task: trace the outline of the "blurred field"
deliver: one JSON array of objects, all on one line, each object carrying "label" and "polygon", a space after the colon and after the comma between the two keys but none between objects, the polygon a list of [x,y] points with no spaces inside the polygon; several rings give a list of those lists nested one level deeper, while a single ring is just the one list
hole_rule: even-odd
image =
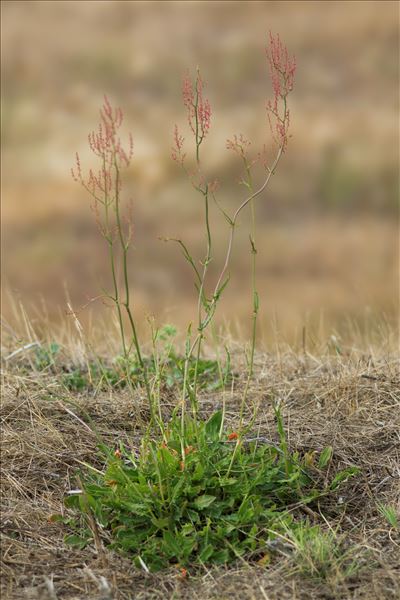
[{"label": "blurred field", "polygon": [[[155,314],[160,322],[171,321],[183,328],[194,315],[194,293],[190,273],[176,247],[157,240],[161,236],[183,236],[199,259],[203,254],[200,201],[169,156],[174,123],[186,126],[179,92],[182,72],[199,64],[208,83],[208,93],[213,109],[212,129],[204,151],[204,170],[221,182],[219,201],[232,212],[244,192],[236,183],[240,175],[238,162],[225,149],[225,139],[240,131],[252,139],[255,151],[265,143],[272,153],[264,106],[270,91],[264,49],[267,30],[278,31],[298,59],[298,76],[292,100],[293,140],[266,196],[257,204],[259,285],[262,307],[261,338],[268,342],[277,332],[289,341],[298,339],[304,326],[314,335],[336,334],[350,340],[356,330],[366,331],[386,321],[395,326],[398,314],[398,20],[398,4],[390,2],[2,2],[3,151],[2,188],[3,204],[3,312],[6,322],[15,325],[20,301],[26,308],[39,332],[48,323],[56,326],[66,319],[66,287],[75,310],[87,303],[108,280],[108,267],[86,196],[71,179],[69,171],[77,149],[88,165],[87,134],[96,125],[103,92],[124,109],[126,130],[133,130],[136,157],[125,181],[125,189],[135,202],[135,248],[132,254],[132,285],[138,315]],[[250,257],[246,219],[241,220],[230,287],[221,306],[218,323],[226,323],[237,338],[248,332],[250,321]],[[112,311],[98,302],[79,312],[80,321],[88,328],[112,319]],[[217,273],[228,231],[220,217],[214,221],[217,257],[211,273]]]}]

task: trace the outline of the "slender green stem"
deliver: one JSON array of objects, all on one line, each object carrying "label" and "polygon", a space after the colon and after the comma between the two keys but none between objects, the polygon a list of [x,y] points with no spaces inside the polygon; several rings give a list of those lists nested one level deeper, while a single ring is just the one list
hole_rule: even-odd
[{"label": "slender green stem", "polygon": [[[203,189],[199,186],[195,186],[198,191],[204,196],[205,206],[205,217],[207,244],[206,256],[203,263],[203,272],[200,274],[195,266],[194,267],[199,279],[197,316],[198,323],[197,328],[198,333],[194,343],[185,357],[183,391],[183,402],[186,402],[186,395],[187,387],[190,383],[188,377],[190,361],[194,350],[197,345],[193,381],[193,388],[191,395],[192,410],[196,418],[197,412],[198,368],[201,355],[202,342],[204,337],[203,332],[203,309],[207,304],[206,296],[204,291],[208,268],[211,258],[211,234],[209,218],[209,210],[208,185]],[[198,109],[199,97],[198,80],[197,78],[195,101],[193,105],[195,122],[195,133],[196,159],[197,167],[200,173],[200,147],[203,137],[199,135],[199,120]],[[189,260],[194,266],[194,262],[189,255]]]},{"label": "slender green stem", "polygon": [[197,413],[197,396],[198,374],[198,367],[201,355],[201,350],[202,340],[204,339],[203,330],[203,324],[202,307],[207,305],[207,301],[204,289],[209,264],[211,260],[212,252],[212,241],[209,217],[209,205],[208,190],[207,186],[204,192],[205,208],[205,218],[207,242],[207,247],[206,256],[203,265],[203,271],[201,280],[201,284],[199,288],[198,303],[198,324],[199,338],[197,346],[197,353],[195,365],[193,388],[194,408]]},{"label": "slender green stem", "polygon": [[152,420],[155,418],[155,414],[147,370],[145,363],[143,359],[136,327],[130,305],[129,277],[128,274],[128,249],[129,245],[124,236],[120,214],[120,200],[119,196],[120,182],[120,175],[118,163],[114,153],[115,187],[115,208],[118,234],[122,251],[123,271],[125,294],[125,300],[124,304],[128,317],[132,334],[132,338],[140,368],[142,373],[151,414]]},{"label": "slender green stem", "polygon": [[229,476],[236,457],[237,452],[242,442],[239,438],[238,440],[237,438],[235,446],[230,462],[226,475],[227,479]]},{"label": "slender green stem", "polygon": [[235,227],[239,216],[242,211],[250,202],[261,194],[266,188],[275,170],[283,152],[283,148],[281,146],[278,150],[276,157],[271,168],[268,169],[268,174],[264,182],[261,187],[248,196],[240,205],[236,210],[231,221],[231,227],[227,251],[224,264],[215,287],[213,298],[213,302],[218,301],[218,293],[221,288],[229,266],[233,245]]},{"label": "slender green stem", "polygon": [[[211,301],[208,302],[207,310],[207,314],[201,324],[201,327],[191,344],[186,351],[185,360],[184,380],[183,389],[183,406],[186,399],[186,393],[188,382],[188,371],[189,363],[194,351],[203,337],[206,328],[213,319],[221,293],[227,282],[224,282],[230,262],[233,246],[235,227],[239,216],[242,211],[251,201],[259,196],[266,188],[278,164],[284,149],[280,147],[271,168],[268,170],[268,174],[263,184],[255,191],[250,194],[240,205],[236,210],[230,222],[231,227],[227,250],[224,264],[216,284]],[[240,413],[242,421],[245,403],[242,398]]]},{"label": "slender green stem", "polygon": [[[116,306],[117,312],[124,358],[127,359],[128,355],[126,347],[125,336],[120,302],[119,291],[116,274],[114,248],[114,243],[110,229],[109,210],[110,201],[109,200],[106,182],[105,181],[104,190],[104,202],[105,228],[105,238],[108,244],[112,276],[114,291],[114,295],[113,299]],[[103,169],[105,172],[105,159],[103,159]]]},{"label": "slender green stem", "polygon": [[[254,357],[256,341],[257,318],[258,316],[259,304],[256,280],[256,256],[257,256],[256,239],[255,207],[253,198],[250,204],[251,212],[251,228],[252,226],[251,241],[252,267],[252,297],[253,303],[252,326],[252,334],[251,349],[249,369],[249,379],[252,377],[254,365]],[[248,167],[248,178],[249,188],[252,193],[254,192],[250,170]]]},{"label": "slender green stem", "polygon": [[[255,212],[254,198],[253,197],[250,203],[251,221],[251,230],[250,239],[252,260],[251,261],[251,268],[252,272],[251,276],[252,284],[252,301],[253,305],[252,316],[252,332],[250,352],[250,356],[248,362],[248,373],[242,403],[243,408],[247,401],[250,383],[253,375],[254,365],[254,359],[256,343],[257,327],[257,322],[259,306],[259,298],[256,283],[256,257],[257,253],[256,244],[256,235]],[[243,156],[243,159],[246,171],[247,181],[246,183],[248,188],[253,195],[254,192],[253,183],[251,173],[251,168],[245,156]],[[243,416],[241,413],[241,423]]]},{"label": "slender green stem", "polygon": [[[256,254],[255,241],[253,237],[252,246],[253,259],[252,264],[253,300],[253,319],[252,342],[248,376],[240,408],[240,427],[242,430],[243,424],[244,410],[247,400],[248,392],[254,366],[254,359],[256,336],[256,332],[258,308],[258,295],[256,289]],[[242,210],[247,204],[253,202],[254,198],[264,191],[268,184],[276,168],[283,153],[283,147],[280,146],[271,168],[268,169],[268,175],[263,185],[255,193],[253,190],[252,181],[250,177],[249,183],[251,194],[240,206],[237,210],[232,221],[235,225],[238,213],[238,212]],[[233,232],[234,228],[232,226],[230,244],[228,251],[228,256],[230,256],[230,251],[233,238]],[[255,223],[254,212],[252,215],[253,236],[255,237]]]},{"label": "slender green stem", "polygon": [[181,405],[181,434],[182,456],[182,460],[185,461],[185,456],[184,451],[183,442],[185,435],[185,425],[186,403],[186,393],[188,382],[188,373],[190,358],[193,352],[193,346],[190,345],[191,331],[191,326],[189,325],[186,337],[185,350],[184,376],[183,381],[182,392]]}]

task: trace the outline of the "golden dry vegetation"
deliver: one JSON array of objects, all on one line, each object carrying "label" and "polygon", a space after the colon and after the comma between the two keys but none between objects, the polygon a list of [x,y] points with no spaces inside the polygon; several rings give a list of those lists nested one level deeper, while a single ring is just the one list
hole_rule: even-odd
[{"label": "golden dry vegetation", "polygon": [[[54,521],[53,514],[71,514],[63,505],[66,493],[77,485],[77,470],[82,467],[82,461],[102,467],[97,451],[98,435],[113,448],[123,443],[138,450],[148,419],[148,408],[141,392],[133,394],[113,389],[87,390],[78,394],[69,392],[63,383],[64,370],[85,357],[85,347],[71,337],[63,352],[63,363],[39,373],[30,363],[29,353],[14,357],[3,371],[2,432],[2,597],[12,600],[85,600],[151,600],[158,599],[245,600],[265,599],[278,600],[396,600],[400,591],[400,578],[398,558],[399,530],[390,526],[378,509],[379,503],[398,510],[400,384],[398,358],[384,346],[371,351],[344,350],[342,355],[329,355],[320,347],[317,356],[306,351],[298,353],[282,346],[277,356],[258,355],[249,397],[260,406],[254,429],[260,437],[277,440],[272,401],[280,398],[291,450],[313,455],[329,444],[333,447],[332,472],[350,465],[359,466],[361,473],[306,513],[311,522],[335,533],[349,553],[344,566],[333,556],[322,556],[323,575],[308,576],[303,574],[304,560],[295,553],[272,553],[266,565],[241,559],[229,566],[189,570],[188,578],[182,579],[178,566],[153,575],[135,568],[130,560],[106,548],[100,549],[91,544],[83,550],[72,549],[63,539],[69,528]],[[243,374],[225,395],[229,427],[236,428],[239,420],[239,406],[246,381],[241,348],[232,346],[235,370]],[[200,404],[202,416],[207,416],[222,405],[224,394],[201,393]],[[175,405],[176,397],[163,394],[163,411],[168,415]],[[307,560],[316,560],[315,547]]]}]

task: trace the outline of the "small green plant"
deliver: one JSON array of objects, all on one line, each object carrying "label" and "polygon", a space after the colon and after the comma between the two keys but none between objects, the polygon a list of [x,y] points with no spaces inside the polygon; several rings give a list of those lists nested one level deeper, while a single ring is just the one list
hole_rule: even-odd
[{"label": "small green plant", "polygon": [[335,532],[330,529],[325,531],[318,525],[311,525],[306,522],[301,522],[293,526],[284,525],[285,532],[282,538],[287,544],[288,552],[296,566],[296,570],[311,578],[324,580],[332,583],[336,583],[354,574],[360,567],[360,562],[354,555],[354,550],[346,549],[344,539],[339,539]]},{"label": "small green plant", "polygon": [[[165,426],[164,435],[158,440],[144,439],[139,455],[122,445],[114,451],[102,446],[106,464],[104,472],[90,467],[85,476],[84,490],[67,497],[66,506],[79,509],[84,516],[80,534],[77,528],[68,541],[80,545],[94,538],[89,524],[94,520],[105,534],[109,546],[133,558],[138,567],[145,565],[150,570],[158,570],[173,564],[184,566],[227,563],[240,557],[260,558],[268,542],[298,528],[287,506],[310,501],[322,495],[315,487],[312,474],[297,454],[288,452],[286,443],[282,440],[277,447],[254,440],[241,439],[237,432],[224,432],[223,411],[217,411],[205,422],[187,418],[184,439],[181,434],[180,420],[176,418]],[[277,416],[281,423],[280,412]]]},{"label": "small green plant", "polygon": [[377,506],[379,512],[386,520],[393,529],[400,529],[398,514],[394,506],[380,503],[379,502]]},{"label": "small green plant", "polygon": [[[143,382],[141,365],[133,358],[127,363],[123,358],[117,359],[111,364],[106,364],[98,361],[89,363],[89,367],[73,367],[66,373],[62,375],[61,380],[70,391],[81,391],[91,388],[104,388],[108,387],[119,388],[124,388],[130,383],[134,386],[143,386]],[[197,385],[200,390],[214,391],[229,383],[232,376],[230,370],[225,368],[222,383],[220,378],[219,365],[216,360],[202,359],[195,363],[194,357],[189,365],[188,374],[188,386],[194,381],[195,371],[197,366]],[[161,384],[169,389],[178,389],[183,383],[185,363],[185,357],[173,352],[162,365]],[[144,360],[148,374],[150,378],[157,378],[157,368],[153,357]]]},{"label": "small green plant", "polygon": [[[108,365],[102,360],[98,358],[94,361],[88,361],[85,366],[71,366],[64,364],[60,358],[62,347],[56,341],[51,343],[37,347],[34,354],[34,366],[39,371],[50,371],[59,375],[62,383],[71,391],[82,391],[87,388],[96,387],[103,387],[106,385],[118,387],[127,385],[126,374],[116,360],[113,365]],[[140,372],[139,365],[136,365],[136,372]]]},{"label": "small green plant", "polygon": [[34,365],[37,370],[42,371],[54,367],[56,359],[60,351],[60,345],[54,342],[46,345],[41,345],[35,348],[34,355]]},{"label": "small green plant", "polygon": [[[82,391],[95,388],[103,389],[108,387],[119,388],[124,388],[128,385],[143,387],[144,383],[141,365],[134,355],[127,360],[124,356],[118,356],[111,362],[98,357],[93,360],[88,360],[84,366],[68,366],[60,360],[60,356],[62,348],[58,343],[53,342],[49,344],[36,347],[34,355],[34,366],[39,372],[48,370],[59,375],[61,381],[69,391]],[[185,356],[179,353],[171,338],[176,334],[176,329],[172,325],[167,325],[155,332],[157,343],[152,356],[143,358],[146,370],[153,383],[159,380],[160,386],[177,390],[182,385],[185,369]],[[190,361],[187,374],[188,388],[192,387],[196,376],[199,390],[214,391],[220,389],[229,384],[233,377],[228,356],[226,364],[222,366],[220,361],[209,359],[200,359],[196,361],[194,356]]]}]

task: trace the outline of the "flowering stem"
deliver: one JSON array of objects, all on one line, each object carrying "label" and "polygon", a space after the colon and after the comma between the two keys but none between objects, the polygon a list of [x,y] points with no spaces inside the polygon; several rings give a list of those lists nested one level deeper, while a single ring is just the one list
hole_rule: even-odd
[{"label": "flowering stem", "polygon": [[[127,255],[128,255],[129,241],[125,240],[120,215],[120,199],[119,195],[120,183],[120,175],[119,168],[114,150],[115,189],[115,208],[118,234],[123,256],[123,271],[125,294],[125,300],[124,304],[128,317],[132,334],[132,339],[142,374],[152,419],[155,417],[154,412],[153,401],[148,376],[147,369],[142,356],[140,345],[134,320],[130,305],[130,298]],[[126,359],[130,358],[124,349]],[[125,341],[124,346],[125,349]]]},{"label": "flowering stem", "polygon": [[213,300],[214,304],[219,291],[220,291],[222,283],[227,271],[230,261],[233,245],[234,235],[236,223],[239,216],[242,211],[249,203],[263,192],[267,186],[278,164],[283,152],[283,148],[279,147],[276,158],[271,168],[268,169],[268,175],[261,187],[244,200],[239,207],[238,207],[231,220],[231,227],[227,251],[224,265],[214,290]]},{"label": "flowering stem", "polygon": [[203,271],[200,284],[198,298],[198,327],[199,337],[197,347],[197,354],[195,363],[195,367],[193,389],[193,403],[195,412],[197,412],[197,389],[198,369],[201,353],[201,348],[203,337],[203,330],[202,305],[207,306],[207,300],[205,296],[204,289],[208,268],[208,266],[211,260],[212,241],[209,218],[209,208],[208,187],[207,185],[203,192],[205,203],[205,218],[207,241],[207,247],[206,256],[203,265]]},{"label": "flowering stem", "polygon": [[[114,242],[110,231],[109,214],[109,207],[110,201],[108,195],[107,187],[105,184],[104,189],[104,203],[105,225],[105,237],[108,244],[111,269],[114,291],[114,295],[113,299],[116,306],[117,312],[124,358],[128,359],[128,354],[126,346],[124,329],[119,295],[119,291],[116,274],[114,250]],[[103,156],[103,170],[105,173],[105,159]]]},{"label": "flowering stem", "polygon": [[[119,324],[127,383],[131,386],[129,362],[129,357],[132,346],[134,346],[149,404],[153,424],[155,417],[154,404],[146,366],[141,351],[140,344],[130,304],[130,296],[128,272],[128,252],[130,240],[130,229],[125,235],[120,210],[120,200],[122,185],[120,171],[122,166],[128,167],[133,154],[133,138],[129,136],[129,151],[125,151],[118,136],[118,130],[121,126],[123,119],[122,109],[112,107],[106,95],[100,113],[100,122],[97,129],[88,135],[89,146],[93,154],[101,160],[101,167],[97,174],[91,169],[85,178],[82,173],[79,155],[76,152],[76,167],[71,169],[73,179],[82,185],[87,192],[91,195],[94,201],[92,206],[100,232],[107,242],[112,275],[113,293],[107,295],[115,304]],[[126,296],[123,301],[117,277],[115,247],[116,241],[112,232],[115,227],[122,253],[123,288]],[[128,348],[126,341],[127,335],[124,328],[123,315],[123,306],[126,310],[131,330],[131,342]],[[115,210],[115,223],[111,223],[110,206]],[[99,213],[99,205],[103,205],[104,213],[102,220]]]},{"label": "flowering stem", "polygon": [[[244,410],[247,400],[249,387],[254,367],[254,358],[256,338],[256,331],[258,311],[258,294],[256,288],[256,260],[255,233],[254,198],[261,193],[267,186],[272,175],[273,175],[276,168],[283,153],[283,146],[280,146],[274,161],[272,167],[268,169],[268,175],[264,183],[256,193],[253,192],[249,201],[252,205],[252,274],[253,296],[253,322],[252,333],[251,352],[249,366],[248,375],[240,409],[240,428],[242,428],[243,422]],[[250,190],[253,191],[251,176],[248,180]],[[231,228],[231,237],[230,242],[233,242],[233,237],[234,227]],[[244,202],[238,210],[239,210],[246,205],[247,201]],[[236,222],[236,212],[233,221]]]},{"label": "flowering stem", "polygon": [[[242,211],[247,205],[261,194],[266,188],[278,164],[283,152],[282,145],[278,150],[274,161],[271,168],[268,169],[268,174],[264,182],[260,188],[250,194],[239,206],[230,221],[231,227],[227,251],[224,264],[215,287],[212,299],[207,306],[207,314],[201,323],[198,332],[191,345],[187,348],[185,360],[185,367],[184,388],[183,393],[185,399],[186,396],[185,392],[187,384],[187,367],[195,349],[197,348],[204,336],[204,331],[213,318],[221,292],[225,286],[224,278],[225,278],[230,262],[233,246],[235,227],[239,216]],[[242,400],[240,411],[240,422],[242,425],[243,415],[247,394]],[[201,284],[204,285],[204,279]]]},{"label": "flowering stem", "polygon": [[[251,229],[252,229],[250,238],[252,259],[252,289],[253,303],[252,326],[252,333],[251,352],[249,366],[248,381],[253,376],[254,356],[256,340],[256,332],[259,304],[258,293],[256,287],[256,257],[257,253],[256,244],[255,206],[254,199],[253,197],[250,204],[251,214]],[[252,193],[254,192],[253,184],[250,169],[250,167],[246,161],[247,182],[249,188]]]},{"label": "flowering stem", "polygon": [[[267,176],[259,189],[254,189],[251,172],[252,164],[248,162],[243,145],[239,144],[235,135],[235,142],[229,142],[228,147],[240,153],[244,162],[247,178],[244,182],[251,194],[238,206],[232,218],[220,209],[229,222],[230,228],[225,260],[212,294],[209,299],[205,293],[205,286],[209,264],[212,257],[208,194],[212,192],[209,184],[204,184],[200,168],[200,146],[210,127],[211,108],[207,99],[203,98],[203,82],[198,68],[194,86],[188,74],[184,79],[182,91],[184,104],[187,110],[189,126],[195,139],[195,153],[199,182],[192,185],[205,197],[205,222],[207,238],[207,249],[201,273],[183,242],[176,239],[183,249],[184,256],[194,270],[196,277],[196,285],[198,292],[197,314],[198,318],[197,331],[192,341],[190,327],[187,333],[182,401],[182,435],[184,430],[184,416],[187,393],[190,398],[195,418],[197,413],[197,402],[198,376],[202,344],[206,329],[213,320],[219,300],[229,280],[229,269],[236,226],[240,214],[249,204],[251,213],[251,230],[250,239],[252,258],[251,270],[253,307],[252,316],[252,333],[247,380],[240,408],[240,424],[242,428],[244,410],[247,400],[250,382],[253,375],[259,305],[256,277],[256,239],[255,200],[266,188],[288,143],[290,118],[287,102],[287,97],[293,88],[296,65],[295,57],[290,57],[287,49],[282,43],[278,35],[274,36],[270,33],[269,46],[266,50],[274,95],[267,103],[266,108],[272,135],[278,146],[277,152],[271,167],[267,167]],[[183,164],[186,155],[183,151],[183,139],[175,125],[174,138],[175,145],[172,149],[172,157],[187,172]],[[195,351],[196,353],[193,384],[190,380],[190,362]],[[240,142],[245,142],[241,135]]]},{"label": "flowering stem", "polygon": [[198,114],[199,96],[198,81],[198,77],[196,80],[196,97],[194,106],[195,126],[195,131],[196,153],[196,159],[197,165],[199,168],[200,160],[200,155],[199,153],[201,141],[199,141],[199,123]]},{"label": "flowering stem", "polygon": [[[208,183],[204,186],[193,184],[196,190],[203,195],[205,211],[206,245],[206,255],[202,264],[203,268],[201,274],[187,251],[185,255],[195,270],[198,280],[197,327],[197,335],[193,344],[189,344],[185,359],[183,392],[184,402],[190,385],[188,376],[190,363],[194,351],[197,346],[192,386],[189,392],[194,416],[196,416],[198,407],[197,403],[198,375],[204,327],[203,309],[208,310],[208,301],[205,294],[205,284],[209,265],[211,258],[212,241],[209,217],[209,192]],[[203,84],[198,68],[194,91],[191,83],[186,79],[184,97],[189,113],[189,122],[195,139],[197,172],[201,175],[200,164],[200,146],[208,130],[211,111],[207,100],[203,100]],[[176,132],[176,145],[179,152],[182,141]]]},{"label": "flowering stem", "polygon": [[[252,332],[250,352],[250,356],[248,360],[248,374],[242,402],[244,406],[247,400],[250,382],[253,374],[257,329],[257,322],[259,307],[259,297],[256,285],[256,258],[257,254],[256,243],[255,207],[254,199],[253,197],[250,203],[251,221],[251,231],[250,238],[252,261],[252,272],[251,276],[252,284],[252,299],[253,303],[252,318]],[[246,171],[247,180],[246,184],[251,193],[254,193],[253,183],[251,173],[250,166],[245,155],[243,155],[243,159]]]}]

